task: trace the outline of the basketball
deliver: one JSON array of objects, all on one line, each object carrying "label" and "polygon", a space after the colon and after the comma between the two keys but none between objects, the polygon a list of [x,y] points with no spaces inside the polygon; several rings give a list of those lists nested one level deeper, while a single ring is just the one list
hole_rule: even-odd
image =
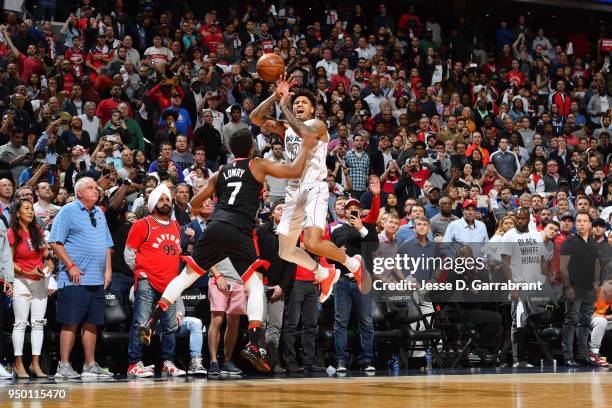
[{"label": "basketball", "polygon": [[283,59],[279,56],[273,53],[267,53],[262,55],[257,62],[256,68],[259,76],[262,80],[269,82],[274,82],[279,79],[281,75],[285,72],[285,65]]}]

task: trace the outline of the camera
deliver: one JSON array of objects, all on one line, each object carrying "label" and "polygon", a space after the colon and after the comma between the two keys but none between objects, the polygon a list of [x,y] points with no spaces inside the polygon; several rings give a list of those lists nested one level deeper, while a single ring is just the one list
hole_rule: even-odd
[{"label": "camera", "polygon": [[163,181],[167,180],[171,177],[170,176],[167,169],[158,169],[157,173],[159,178],[160,182]]},{"label": "camera", "polygon": [[145,170],[138,170],[136,180],[134,180],[137,184],[144,185],[147,175]]}]

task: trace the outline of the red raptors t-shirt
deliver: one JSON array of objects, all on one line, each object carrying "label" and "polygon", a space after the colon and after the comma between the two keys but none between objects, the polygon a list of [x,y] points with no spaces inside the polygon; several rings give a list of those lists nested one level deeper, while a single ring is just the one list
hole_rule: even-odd
[{"label": "red raptors t-shirt", "polygon": [[148,216],[135,222],[131,228],[125,246],[136,250],[135,273],[135,283],[142,272],[146,275],[152,287],[159,292],[163,292],[171,280],[178,275],[180,258],[180,228],[176,221],[172,220],[167,226]]}]

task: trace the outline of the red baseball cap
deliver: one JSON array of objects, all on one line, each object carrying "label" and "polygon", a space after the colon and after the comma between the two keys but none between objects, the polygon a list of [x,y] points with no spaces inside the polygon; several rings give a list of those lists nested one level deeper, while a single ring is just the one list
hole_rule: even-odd
[{"label": "red baseball cap", "polygon": [[475,201],[470,199],[465,199],[463,203],[462,208],[467,208],[468,206],[472,206],[477,207],[477,205]]},{"label": "red baseball cap", "polygon": [[361,208],[360,205],[360,201],[354,198],[350,198],[352,199],[347,200],[345,204],[345,208],[349,208],[350,206],[355,205]]}]

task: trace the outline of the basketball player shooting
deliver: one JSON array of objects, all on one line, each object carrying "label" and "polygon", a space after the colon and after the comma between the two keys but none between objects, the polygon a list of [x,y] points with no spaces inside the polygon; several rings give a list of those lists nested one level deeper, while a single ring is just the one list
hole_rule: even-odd
[{"label": "basketball player shooting", "polygon": [[[223,166],[210,177],[206,185],[191,201],[192,211],[196,214],[205,200],[217,194],[218,202],[206,228],[194,248],[193,257],[182,257],[187,265],[180,274],[169,283],[160,300],[152,310],[146,324],[140,327],[139,338],[146,345],[150,344],[152,329],[161,315],[170,305],[174,304],[183,291],[190,286],[213,266],[227,258],[236,270],[242,272],[242,277],[248,294],[247,311],[249,322],[249,342],[240,355],[250,361],[257,370],[270,373],[271,369],[265,358],[266,352],[263,346],[262,322],[264,309],[264,289],[262,275],[269,268],[269,263],[259,258],[259,252],[254,231],[260,196],[265,178],[269,175],[278,178],[296,178],[302,174],[310,148],[314,147],[316,140],[307,136],[304,140],[305,148],[291,165],[274,163],[265,159],[252,159],[254,153],[253,136],[247,128],[234,133],[230,140],[230,147],[235,158],[233,162]],[[215,283],[224,278],[213,270]],[[277,97],[283,102],[289,95]]]},{"label": "basketball player shooting", "polygon": [[[308,139],[316,139],[316,145],[310,155],[303,173],[298,177],[290,179],[287,190],[282,218],[277,228],[279,239],[279,254],[282,259],[296,264],[313,272],[316,280],[321,286],[320,302],[327,300],[333,291],[334,286],[341,273],[332,266],[326,268],[312,259],[307,252],[330,259],[345,265],[362,290],[362,264],[360,255],[350,257],[332,242],[322,239],[327,223],[327,213],[329,193],[328,186],[325,180],[327,176],[326,158],[329,135],[325,124],[314,117],[316,100],[313,94],[307,90],[301,89],[290,92],[292,84],[283,78],[277,85],[276,93],[270,97],[253,110],[250,116],[251,121],[259,126],[274,119],[269,116],[270,109],[278,101],[287,123],[276,121],[277,128],[288,127],[284,132],[285,147],[289,160],[293,162],[297,161],[302,151],[310,148],[303,143]],[[304,231],[304,243],[305,251],[295,244]]]}]

